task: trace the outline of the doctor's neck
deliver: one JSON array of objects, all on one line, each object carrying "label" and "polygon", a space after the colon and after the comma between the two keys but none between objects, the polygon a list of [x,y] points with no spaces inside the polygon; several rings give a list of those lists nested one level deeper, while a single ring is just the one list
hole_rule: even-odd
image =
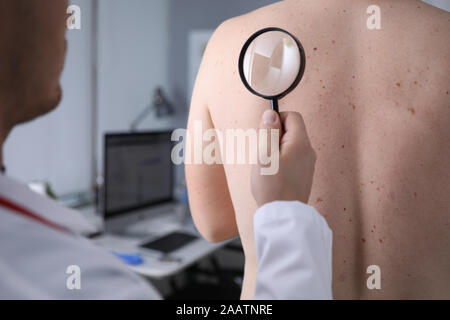
[{"label": "doctor's neck", "polygon": [[3,149],[4,143],[6,139],[8,133],[4,131],[7,131],[3,129],[2,125],[0,125],[0,168],[3,168]]},{"label": "doctor's neck", "polygon": [[12,127],[11,125],[8,125],[8,122],[4,120],[6,120],[4,109],[5,110],[0,104],[0,168],[4,168],[3,156],[3,152],[4,144],[10,131],[11,131]]},{"label": "doctor's neck", "polygon": [[0,167],[3,172],[3,146],[6,139],[6,134],[4,137],[4,135],[0,133]]}]

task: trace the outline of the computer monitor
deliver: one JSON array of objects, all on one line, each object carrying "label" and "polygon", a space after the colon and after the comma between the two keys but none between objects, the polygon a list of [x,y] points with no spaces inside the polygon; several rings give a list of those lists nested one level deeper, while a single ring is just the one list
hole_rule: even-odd
[{"label": "computer monitor", "polygon": [[172,143],[170,132],[152,132],[148,133],[105,134],[104,165],[104,194],[103,209],[105,219],[116,217],[144,208],[173,201],[173,164],[171,160]]}]

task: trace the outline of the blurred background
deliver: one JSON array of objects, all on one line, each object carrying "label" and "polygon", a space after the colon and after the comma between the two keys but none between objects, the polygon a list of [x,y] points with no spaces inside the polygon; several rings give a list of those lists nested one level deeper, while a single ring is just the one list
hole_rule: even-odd
[{"label": "blurred background", "polygon": [[103,175],[103,133],[129,130],[133,122],[152,101],[156,89],[161,87],[175,109],[172,115],[158,118],[155,113],[150,112],[136,128],[141,131],[180,128],[185,128],[191,91],[205,45],[213,31],[220,23],[231,17],[245,13],[276,1],[264,0],[98,0],[72,0],[72,4],[79,5],[82,12],[82,30],[67,30],[67,37],[69,46],[62,81],[64,97],[58,109],[43,118],[16,128],[7,140],[4,152],[8,174],[25,182],[36,181],[48,181],[56,194],[60,195],[92,189],[98,176]]}]

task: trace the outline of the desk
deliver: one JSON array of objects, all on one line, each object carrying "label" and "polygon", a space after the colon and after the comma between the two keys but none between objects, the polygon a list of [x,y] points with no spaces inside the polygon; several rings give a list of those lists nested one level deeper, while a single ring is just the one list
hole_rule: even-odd
[{"label": "desk", "polygon": [[[170,254],[170,257],[178,261],[161,261],[161,255],[153,253],[138,246],[144,240],[141,238],[135,238],[124,236],[109,234],[104,234],[93,239],[93,241],[110,251],[122,253],[138,253],[144,258],[144,263],[137,266],[129,266],[132,270],[140,275],[151,279],[158,280],[175,275],[206,257],[221,249],[228,244],[234,239],[215,244],[211,243],[201,238]],[[184,223],[175,215],[168,214],[163,217],[159,216],[151,219],[145,220],[145,224],[149,223],[149,233],[162,230],[167,233],[171,231],[184,231],[193,233],[195,229],[192,222]],[[95,212],[94,207],[86,207],[79,211],[96,226],[101,230],[101,220]]]}]

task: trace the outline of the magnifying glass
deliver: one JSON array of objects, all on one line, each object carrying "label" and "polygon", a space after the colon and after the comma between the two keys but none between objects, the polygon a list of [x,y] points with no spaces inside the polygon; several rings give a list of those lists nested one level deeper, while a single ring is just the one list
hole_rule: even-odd
[{"label": "magnifying glass", "polygon": [[284,97],[298,85],[303,76],[306,63],[306,59],[303,47],[299,41],[292,35],[283,29],[273,27],[260,30],[249,38],[243,47],[239,59],[239,71],[241,79],[248,90],[258,96],[271,101],[272,109],[279,113],[278,100]]}]

